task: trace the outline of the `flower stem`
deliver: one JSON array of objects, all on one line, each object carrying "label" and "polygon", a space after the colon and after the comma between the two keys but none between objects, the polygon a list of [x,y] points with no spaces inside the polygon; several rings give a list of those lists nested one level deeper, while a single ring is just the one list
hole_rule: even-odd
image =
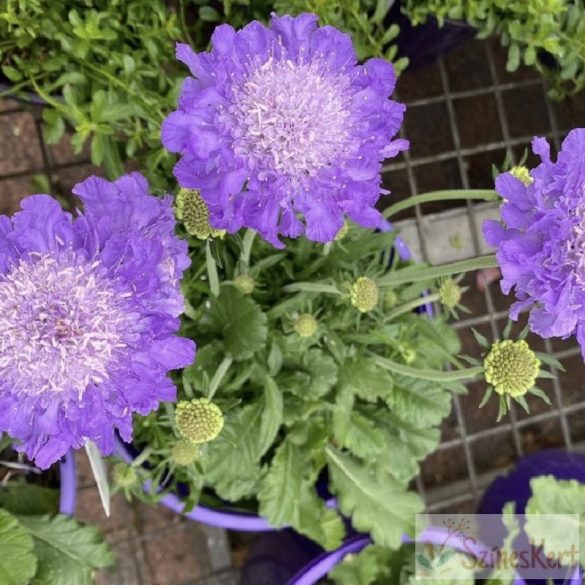
[{"label": "flower stem", "polygon": [[374,354],[373,357],[374,362],[381,367],[391,372],[410,377],[429,381],[444,382],[453,382],[463,380],[469,380],[475,378],[485,372],[482,366],[449,371],[443,371],[427,370],[414,367],[410,367],[393,361]]},{"label": "flower stem", "polygon": [[219,296],[220,291],[218,274],[215,260],[211,251],[210,243],[211,242],[207,241],[206,246],[206,263],[210,289],[213,296]]},{"label": "flower stem", "polygon": [[252,246],[256,233],[253,229],[248,229],[245,234],[243,240],[242,249],[240,258],[242,263],[247,267],[249,266]]},{"label": "flower stem", "polygon": [[210,383],[208,394],[208,400],[212,400],[219,386],[225,375],[229,369],[234,359],[230,356],[226,356],[222,361],[218,367]]},{"label": "flower stem", "polygon": [[408,313],[419,307],[420,307],[439,300],[440,297],[439,294],[429,294],[415,299],[404,304],[394,309],[387,314],[385,318],[386,321],[390,321],[403,314]]},{"label": "flower stem", "polygon": [[330,285],[322,283],[298,282],[287,285],[283,287],[283,291],[288,293],[295,292],[311,292],[318,293],[333,294],[340,295],[341,291],[334,285]]},{"label": "flower stem", "polygon": [[439,191],[435,191],[413,196],[398,202],[385,209],[383,212],[384,217],[388,218],[403,210],[413,206],[435,201],[476,199],[488,201],[500,200],[500,197],[495,190],[443,190]]},{"label": "flower stem", "polygon": [[387,286],[395,286],[403,284],[436,279],[445,276],[499,266],[494,254],[483,256],[441,265],[422,268],[418,265],[405,267],[390,273],[378,279],[377,284],[382,287]]}]

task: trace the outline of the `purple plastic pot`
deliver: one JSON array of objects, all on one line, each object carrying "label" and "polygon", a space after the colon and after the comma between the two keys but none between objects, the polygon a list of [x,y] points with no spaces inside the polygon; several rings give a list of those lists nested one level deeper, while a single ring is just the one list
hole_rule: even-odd
[{"label": "purple plastic pot", "polygon": [[77,483],[75,459],[74,451],[70,450],[65,456],[60,465],[60,489],[59,512],[69,516],[73,516],[76,508],[76,501]]},{"label": "purple plastic pot", "polygon": [[[487,489],[478,507],[478,514],[500,514],[507,502],[515,502],[515,510],[517,514],[524,514],[527,502],[531,495],[530,480],[543,475],[553,475],[556,479],[565,480],[575,479],[581,483],[585,483],[585,454],[579,453],[573,453],[560,449],[553,449],[540,452],[524,457],[518,461],[514,469],[504,476],[497,477]],[[567,570],[569,575],[566,581],[573,585],[581,585],[582,572],[578,566]],[[527,539],[526,535],[522,534],[518,537]],[[505,532],[502,524],[502,539]],[[537,581],[527,580],[529,584]]]},{"label": "purple plastic pot", "polygon": [[[322,579],[349,554],[355,554],[359,552],[371,543],[370,537],[358,536],[349,540],[337,550],[332,552],[322,554],[305,567],[290,580],[286,585],[315,585]],[[439,545],[443,543],[447,534],[446,530],[442,528],[430,527],[423,532],[417,540],[417,542],[435,544]],[[462,547],[454,546],[455,549],[464,552],[472,552],[475,557],[479,559],[482,553],[488,551],[483,545],[478,544],[466,551]],[[514,585],[525,585],[524,581],[518,577],[514,580]],[[410,538],[405,536],[403,540],[404,544],[413,542]]]}]

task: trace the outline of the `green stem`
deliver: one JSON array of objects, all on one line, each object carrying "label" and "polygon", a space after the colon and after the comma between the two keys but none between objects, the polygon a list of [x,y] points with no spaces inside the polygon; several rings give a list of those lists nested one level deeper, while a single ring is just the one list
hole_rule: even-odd
[{"label": "green stem", "polygon": [[219,386],[225,375],[229,369],[234,359],[230,356],[226,356],[222,361],[216,371],[210,383],[208,395],[208,398],[211,402]]},{"label": "green stem", "polygon": [[216,263],[210,248],[210,243],[211,242],[207,241],[206,246],[206,263],[210,289],[213,296],[219,296],[220,291],[218,274],[217,269]]},{"label": "green stem", "polygon": [[414,309],[439,300],[441,295],[437,294],[430,294],[413,300],[402,305],[394,309],[387,314],[385,318],[386,321],[390,321],[403,314],[412,312]]},{"label": "green stem", "polygon": [[411,367],[401,364],[380,356],[373,354],[373,359],[376,364],[389,371],[398,374],[410,377],[429,381],[444,382],[450,382],[473,379],[483,374],[484,370],[482,366],[450,371],[442,371],[428,370]]},{"label": "green stem", "polygon": [[288,293],[295,292],[311,292],[318,293],[333,294],[340,295],[341,291],[334,285],[330,285],[319,283],[301,282],[297,282],[283,287],[283,291]]},{"label": "green stem", "polygon": [[395,286],[407,283],[411,283],[429,280],[434,280],[440,277],[500,266],[497,261],[495,255],[491,254],[474,258],[441,265],[422,268],[416,265],[400,269],[386,275],[377,280],[378,286]]},{"label": "green stem", "polygon": [[383,212],[384,217],[388,218],[397,213],[413,206],[435,201],[452,200],[460,200],[475,199],[488,201],[499,200],[500,197],[495,190],[443,190],[439,191],[435,191],[413,196],[398,202],[385,209]]},{"label": "green stem", "polygon": [[247,267],[249,267],[252,246],[256,235],[255,231],[251,229],[248,229],[245,234],[243,240],[242,249],[240,258],[242,263]]}]

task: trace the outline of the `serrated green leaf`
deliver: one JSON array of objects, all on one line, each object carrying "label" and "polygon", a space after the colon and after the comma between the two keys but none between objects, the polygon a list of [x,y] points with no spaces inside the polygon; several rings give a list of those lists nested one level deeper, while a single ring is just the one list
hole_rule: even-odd
[{"label": "serrated green leaf", "polygon": [[418,428],[427,428],[439,424],[443,418],[449,414],[451,407],[451,395],[447,390],[435,382],[409,378],[399,375],[395,375],[393,388],[386,398],[386,402],[395,415],[406,422],[416,424]]},{"label": "serrated green leaf", "polygon": [[284,441],[277,450],[269,469],[262,481],[258,497],[260,504],[260,514],[267,519],[274,527],[281,527],[293,523],[298,512],[298,508],[303,479],[304,461],[301,451],[290,441]]},{"label": "serrated green leaf", "polygon": [[340,392],[348,392],[359,397],[364,400],[374,402],[379,398],[384,398],[391,392],[393,383],[391,374],[378,366],[370,359],[356,356],[356,357],[346,360],[339,369],[338,380],[337,386]]},{"label": "serrated green leaf", "polygon": [[37,571],[37,560],[34,550],[33,538],[17,519],[6,510],[0,509],[0,584],[5,585],[28,585]]},{"label": "serrated green leaf", "polygon": [[223,338],[225,349],[238,361],[248,359],[265,346],[267,335],[266,316],[253,300],[241,294],[233,287],[223,287],[219,296],[211,300],[211,306],[207,315],[211,328]]},{"label": "serrated green leaf", "polygon": [[323,501],[319,499],[312,484],[306,481],[306,454],[290,441],[285,441],[278,449],[269,470],[263,479],[258,496],[260,504],[260,512],[273,526],[278,527],[289,525],[318,542],[326,549],[334,549],[340,545],[345,532],[339,515],[333,510],[328,510]]},{"label": "serrated green leaf", "polygon": [[283,370],[277,379],[279,384],[284,390],[309,400],[324,396],[336,384],[338,369],[334,359],[326,353],[320,349],[313,348],[305,352],[296,358],[290,357],[285,362]]},{"label": "serrated green leaf", "polygon": [[420,498],[416,493],[407,491],[403,485],[386,472],[376,473],[365,464],[329,445],[326,450],[331,476],[330,489],[337,496],[340,510],[351,518],[354,528],[360,531],[370,532],[376,543],[393,548],[399,548],[403,534],[413,534],[416,514],[421,512],[424,506]]},{"label": "serrated green leaf", "polygon": [[99,532],[95,527],[82,525],[75,520],[66,516],[60,515],[52,518],[45,516],[19,516],[19,521],[33,537],[35,550],[38,558],[38,569],[30,585],[92,585],[92,574],[97,569],[112,565],[114,561],[114,556],[108,544],[104,542]]},{"label": "serrated green leaf", "polygon": [[337,403],[333,413],[333,432],[336,442],[341,446],[346,448],[357,456],[367,460],[377,457],[382,451],[385,445],[384,436],[381,430],[377,428],[374,423],[365,416],[355,411],[348,411],[346,405]]},{"label": "serrated green leaf", "polygon": [[226,413],[224,427],[219,436],[209,444],[207,456],[204,461],[207,482],[213,487],[220,497],[233,502],[256,495],[260,476],[261,438],[262,419],[264,408],[264,402],[260,401]]}]

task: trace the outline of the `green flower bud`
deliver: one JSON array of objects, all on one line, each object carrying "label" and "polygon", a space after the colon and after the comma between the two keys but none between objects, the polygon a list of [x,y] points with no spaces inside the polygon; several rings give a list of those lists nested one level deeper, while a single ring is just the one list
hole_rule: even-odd
[{"label": "green flower bud", "polygon": [[205,443],[211,441],[217,437],[222,430],[224,422],[222,413],[218,406],[205,398],[202,398],[189,401],[182,401],[177,404],[176,408],[175,417],[177,428],[182,437],[194,443]]},{"label": "green flower bud", "polygon": [[359,277],[351,287],[350,294],[351,304],[361,312],[364,313],[373,310],[377,305],[379,298],[379,289],[376,283],[371,279],[367,277]]},{"label": "green flower bud", "polygon": [[114,486],[122,488],[126,488],[130,487],[136,483],[138,479],[138,475],[134,467],[122,462],[119,462],[114,465],[111,473]]},{"label": "green flower bud", "polygon": [[524,166],[514,166],[510,171],[511,174],[526,185],[530,185],[534,180],[530,175],[530,172],[528,168]]},{"label": "green flower bud", "polygon": [[502,340],[494,343],[484,361],[485,380],[492,385],[499,395],[508,394],[513,397],[521,396],[525,394],[534,386],[540,370],[541,362],[525,341]]},{"label": "green flower bud", "polygon": [[343,239],[347,234],[349,230],[349,226],[346,220],[344,223],[337,233],[335,237],[335,241],[339,241]]},{"label": "green flower bud", "polygon": [[255,285],[255,281],[253,277],[248,274],[242,274],[234,278],[234,284],[238,291],[244,295],[250,295],[254,291]]},{"label": "green flower bud", "polygon": [[219,237],[223,238],[226,232],[212,227],[209,222],[209,213],[208,208],[197,189],[180,189],[175,201],[177,219],[181,220],[187,232],[191,235],[203,240]]},{"label": "green flower bud", "polygon": [[313,336],[316,332],[318,328],[318,322],[311,314],[305,313],[298,316],[294,324],[294,328],[296,332],[300,337],[307,338]]},{"label": "green flower bud", "polygon": [[395,290],[391,288],[387,288],[384,295],[384,305],[386,308],[390,308],[394,307],[398,304],[399,298]]},{"label": "green flower bud", "polygon": [[405,347],[402,351],[402,356],[406,364],[409,365],[416,359],[417,355],[416,350],[410,347]]},{"label": "green flower bud", "polygon": [[178,466],[187,466],[193,463],[197,459],[200,454],[200,449],[196,444],[186,439],[181,439],[176,442],[171,451],[171,458]]},{"label": "green flower bud", "polygon": [[451,278],[446,278],[441,285],[439,289],[439,294],[440,302],[448,309],[454,309],[459,303],[462,296],[462,291],[458,284]]}]

